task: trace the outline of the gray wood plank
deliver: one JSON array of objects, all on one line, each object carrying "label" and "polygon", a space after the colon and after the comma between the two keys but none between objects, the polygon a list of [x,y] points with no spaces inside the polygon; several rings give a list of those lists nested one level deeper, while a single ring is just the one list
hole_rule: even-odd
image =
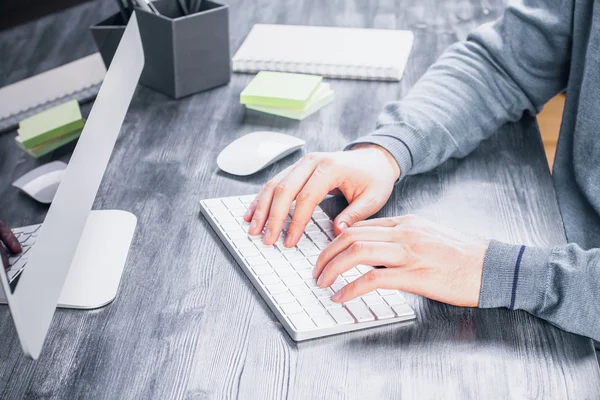
[{"label": "gray wood plank", "polygon": [[[416,33],[415,49],[401,84],[331,80],[337,98],[334,103],[300,123],[244,110],[239,104],[239,93],[252,77],[235,74],[227,86],[176,101],[141,86],[136,93],[94,206],[98,209],[120,208],[135,213],[140,220],[118,297],[114,303],[97,311],[58,310],[40,360],[35,363],[24,358],[6,306],[0,307],[0,398],[244,398],[598,398],[600,391],[600,375],[590,340],[560,330],[523,312],[456,308],[415,296],[407,296],[419,315],[415,324],[386,327],[297,344],[290,339],[199,212],[199,198],[255,193],[266,180],[301,156],[300,152],[253,176],[239,179],[217,171],[216,154],[234,138],[258,129],[269,129],[297,135],[307,141],[306,151],[331,151],[370,131],[385,102],[402,97],[448,44],[463,38],[474,26],[501,15],[503,1],[448,0],[308,1],[229,0],[232,52],[239,46],[254,22],[411,29]],[[418,214],[462,230],[512,242],[549,246],[566,242],[541,142],[534,121],[529,119],[504,127],[466,159],[450,161],[428,174],[409,178],[399,185],[381,215]],[[0,85],[7,84],[95,51],[87,27],[116,9],[111,0],[96,1],[0,34]],[[36,162],[20,151],[10,135],[0,136],[0,218],[15,226],[42,222],[46,209],[18,193],[9,183],[41,162],[69,158],[72,145]],[[338,199],[324,204],[331,213],[339,211],[344,202]]]}]

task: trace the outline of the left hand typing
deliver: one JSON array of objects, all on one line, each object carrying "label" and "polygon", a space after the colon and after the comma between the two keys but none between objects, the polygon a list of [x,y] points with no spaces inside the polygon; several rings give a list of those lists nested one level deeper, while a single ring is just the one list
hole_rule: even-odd
[{"label": "left hand typing", "polygon": [[342,303],[377,289],[396,289],[413,293],[453,305],[475,307],[478,303],[484,259],[489,241],[472,237],[442,226],[420,217],[410,215],[398,217],[374,219],[360,222],[345,230],[321,253],[315,266],[314,275],[320,287],[329,287],[339,275],[360,264],[388,267],[373,270],[341,289],[332,299],[338,303]]}]

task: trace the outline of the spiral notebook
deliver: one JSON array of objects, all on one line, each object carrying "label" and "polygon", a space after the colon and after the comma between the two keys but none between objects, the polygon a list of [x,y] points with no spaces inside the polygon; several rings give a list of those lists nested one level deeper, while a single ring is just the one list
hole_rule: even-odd
[{"label": "spiral notebook", "polygon": [[313,74],[334,78],[399,81],[402,77],[413,46],[414,36],[411,31],[375,29],[344,28],[284,25],[255,24],[232,59],[232,65],[235,72],[255,73],[262,70]]}]

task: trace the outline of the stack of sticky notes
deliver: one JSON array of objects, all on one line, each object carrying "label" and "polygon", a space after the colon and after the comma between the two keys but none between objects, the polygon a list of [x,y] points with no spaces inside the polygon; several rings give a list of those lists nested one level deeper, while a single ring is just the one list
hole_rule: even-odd
[{"label": "stack of sticky notes", "polygon": [[330,103],[334,98],[334,93],[329,84],[322,82],[323,78],[319,76],[303,74],[276,72],[260,71],[252,80],[242,92],[240,96],[240,102],[250,109],[294,119],[301,120],[312,114]]},{"label": "stack of sticky notes", "polygon": [[15,138],[18,145],[34,157],[39,157],[48,153],[78,138],[85,123],[80,110],[77,100],[73,100],[62,104],[39,113],[24,120],[19,123],[18,136]]}]

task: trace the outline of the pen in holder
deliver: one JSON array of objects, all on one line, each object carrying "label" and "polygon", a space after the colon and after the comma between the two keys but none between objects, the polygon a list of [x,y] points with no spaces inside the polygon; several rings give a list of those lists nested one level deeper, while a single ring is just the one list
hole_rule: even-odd
[{"label": "pen in holder", "polygon": [[[199,5],[199,11],[185,15],[177,0],[160,0],[152,2],[159,14],[137,9],[136,14],[145,57],[145,64],[140,80],[142,84],[177,99],[195,93],[228,83],[231,75],[228,20],[228,7],[208,0],[203,0]],[[116,25],[123,20],[118,13],[91,27],[94,38],[105,63],[108,68],[125,27]]]}]

